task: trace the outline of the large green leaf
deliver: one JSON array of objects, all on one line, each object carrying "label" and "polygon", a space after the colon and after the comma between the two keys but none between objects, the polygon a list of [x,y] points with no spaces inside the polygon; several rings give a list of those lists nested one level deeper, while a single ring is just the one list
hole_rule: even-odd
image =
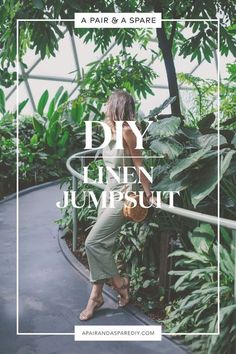
[{"label": "large green leaf", "polygon": [[56,121],[52,126],[46,133],[46,137],[48,145],[51,147],[55,147],[56,144],[59,138],[59,136],[61,132],[61,128],[60,124]]},{"label": "large green leaf", "polygon": [[37,106],[37,112],[41,115],[43,115],[45,107],[47,103],[49,96],[48,90],[45,90],[41,97],[40,98],[40,99]]},{"label": "large green leaf", "polygon": [[203,130],[207,128],[210,128],[211,126],[214,122],[216,118],[214,113],[210,113],[208,114],[201,119],[197,124],[200,130]]},{"label": "large green leaf", "polygon": [[4,92],[0,87],[0,113],[4,114],[5,112],[5,96]]},{"label": "large green leaf", "polygon": [[20,103],[18,107],[18,113],[22,113],[21,112],[27,103],[28,103],[29,99],[26,99]]},{"label": "large green leaf", "polygon": [[[234,257],[234,253],[232,257],[231,257],[230,253],[221,245],[220,246],[220,264],[221,272],[228,276],[226,277],[231,279],[232,282],[234,280],[235,272]],[[216,246],[214,244],[214,251],[216,255],[218,252],[218,250]]]},{"label": "large green leaf", "polygon": [[209,263],[209,258],[206,256],[202,254],[199,254],[195,252],[186,251],[182,250],[177,250],[168,255],[169,257],[176,256],[174,257],[188,258],[192,262],[198,261],[204,263]]},{"label": "large green leaf", "polygon": [[150,147],[153,151],[159,155],[163,155],[168,158],[170,159],[174,159],[179,156],[182,152],[183,150],[183,146],[179,143],[177,141],[166,138],[159,138],[161,139],[157,139],[153,140],[150,146]]},{"label": "large green leaf", "polygon": [[[200,201],[201,201],[212,192],[215,188],[218,182],[218,167],[217,160],[213,159],[215,160],[209,162],[201,171],[199,180],[195,183],[191,190],[191,198],[192,204],[196,207]],[[236,151],[235,150],[231,150],[224,156],[226,157],[221,157],[220,172],[220,180],[224,174],[229,166],[232,158]]]},{"label": "large green leaf", "polygon": [[63,90],[63,86],[60,86],[57,91],[54,97],[55,106],[57,102],[58,102],[59,98],[60,97]]},{"label": "large green leaf", "polygon": [[192,231],[194,232],[189,232],[189,236],[190,240],[193,245],[196,252],[198,252],[202,253],[202,251],[206,253],[208,253],[209,250],[212,245],[215,238],[214,230],[212,228],[210,224],[207,224],[203,223],[198,227],[197,227]]},{"label": "large green leaf", "polygon": [[33,3],[33,7],[35,8],[43,11],[44,7],[44,4],[42,0],[34,0]]},{"label": "large green leaf", "polygon": [[232,314],[234,314],[235,317],[236,313],[236,304],[232,304],[232,305],[227,306],[223,308],[221,308],[220,313],[220,318],[222,322],[226,316],[227,317],[231,315]]},{"label": "large green leaf", "polygon": [[54,97],[50,103],[47,115],[48,119],[49,119],[49,121],[52,116],[55,110],[55,99]]},{"label": "large green leaf", "polygon": [[83,115],[84,110],[83,105],[82,103],[78,101],[74,101],[72,104],[72,106],[71,115],[74,122],[79,123],[80,123]]},{"label": "large green leaf", "polygon": [[69,139],[69,133],[66,129],[63,133],[63,134],[58,143],[59,146],[62,147],[66,146],[67,143]]},{"label": "large green leaf", "polygon": [[189,272],[184,275],[178,278],[179,279],[175,282],[174,287],[174,288],[177,292],[179,288],[185,281],[188,281],[190,274],[190,272]]},{"label": "large green leaf", "polygon": [[[196,138],[196,141],[198,145],[202,148],[205,148],[211,146],[218,146],[218,134],[207,134],[200,136]],[[225,137],[221,135],[219,137],[219,143],[220,145],[225,144],[227,144],[227,141]]]},{"label": "large green leaf", "polygon": [[234,146],[236,149],[236,134],[235,134],[231,142]]},{"label": "large green leaf", "polygon": [[52,115],[52,116],[49,122],[48,126],[52,126],[56,121],[60,121],[59,120],[60,115],[58,111],[55,111]]},{"label": "large green leaf", "polygon": [[38,141],[38,136],[39,135],[35,134],[31,137],[30,142],[32,145],[37,145]]},{"label": "large green leaf", "polygon": [[63,104],[68,100],[68,93],[69,92],[65,91],[60,98],[58,103],[58,107]]},{"label": "large green leaf", "polygon": [[181,129],[179,129],[179,133],[180,133],[186,137],[188,139],[192,141],[193,141],[197,140],[195,139],[201,136],[201,133],[196,128],[190,127],[181,127]]},{"label": "large green leaf", "polygon": [[147,116],[143,119],[148,120],[153,117],[156,116],[162,112],[160,111],[162,111],[166,108],[176,100],[176,96],[173,96],[169,98],[164,101],[161,105],[162,106],[157,107],[149,112],[148,116]]},{"label": "large green leaf", "polygon": [[179,117],[171,116],[173,117],[166,118],[152,123],[149,128],[150,135],[154,137],[156,136],[163,137],[167,137],[172,136],[175,134],[179,127],[181,122],[181,120]]},{"label": "large green leaf", "polygon": [[231,234],[229,230],[223,227],[221,227],[220,230],[221,239],[221,243],[225,246],[230,249],[230,248],[232,244],[232,239]]},{"label": "large green leaf", "polygon": [[188,157],[179,161],[177,165],[173,168],[170,174],[170,177],[171,179],[181,172],[197,163],[211,148],[211,146],[205,148],[193,153]]},{"label": "large green leaf", "polygon": [[183,177],[175,181],[171,180],[170,179],[168,175],[167,175],[163,177],[160,182],[155,185],[153,189],[155,190],[162,191],[181,191],[187,188],[188,188],[191,183],[191,179],[189,175]]},{"label": "large green leaf", "polygon": [[[55,94],[55,95],[51,101],[49,105],[48,112],[47,116],[48,116],[49,119],[51,119],[56,110],[56,106],[58,101],[61,95],[61,99],[62,98],[61,94],[63,90],[63,86],[60,86],[56,93]],[[60,106],[60,102],[59,100],[58,107]]]},{"label": "large green leaf", "polygon": [[[196,277],[201,278],[205,278],[206,274],[210,274],[217,273],[217,267],[215,266],[208,266],[210,267],[205,267],[200,269],[196,269],[192,270],[190,276],[190,280],[194,279]],[[210,291],[209,287],[207,290],[206,288],[207,292],[211,292]]]},{"label": "large green leaf", "polygon": [[87,104],[87,106],[89,109],[90,110],[94,113],[96,117],[100,117],[101,118],[103,117],[103,113],[97,109],[97,108],[90,104]]},{"label": "large green leaf", "polygon": [[40,122],[40,119],[35,118],[37,117],[33,117],[33,126],[35,130],[35,132],[41,136],[42,136],[45,130],[45,128],[41,120]]}]

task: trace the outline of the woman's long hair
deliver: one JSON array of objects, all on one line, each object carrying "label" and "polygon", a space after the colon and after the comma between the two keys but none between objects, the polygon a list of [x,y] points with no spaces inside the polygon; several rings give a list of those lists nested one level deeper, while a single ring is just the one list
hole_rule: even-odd
[{"label": "woman's long hair", "polygon": [[106,113],[105,112],[106,117],[105,121],[110,127],[113,133],[115,132],[115,121],[130,121],[135,119],[135,104],[134,99],[130,94],[125,91],[121,90],[115,90],[111,95],[108,100],[107,104]]}]

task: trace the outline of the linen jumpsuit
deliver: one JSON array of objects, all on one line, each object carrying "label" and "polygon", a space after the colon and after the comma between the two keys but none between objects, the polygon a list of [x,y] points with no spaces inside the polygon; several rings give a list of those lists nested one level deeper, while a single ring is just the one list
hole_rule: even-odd
[{"label": "linen jumpsuit", "polygon": [[[107,184],[105,189],[108,203],[106,208],[101,208],[101,202],[98,208],[98,214],[96,223],[93,226],[85,241],[85,247],[90,270],[90,282],[103,282],[107,279],[119,274],[115,262],[113,253],[116,237],[119,233],[121,227],[126,221],[123,215],[123,210],[124,199],[121,201],[115,200],[114,204],[114,208],[109,207],[109,191],[130,191],[135,189],[135,184],[130,182],[135,178],[128,179],[128,183],[118,183],[113,176],[108,173],[107,180]],[[126,157],[123,149],[115,149],[116,142],[115,140],[111,140],[109,145],[103,149],[103,159],[106,167],[110,167],[119,174],[118,172],[120,166],[120,182],[123,182],[123,166],[134,166],[133,163],[132,157]]]}]

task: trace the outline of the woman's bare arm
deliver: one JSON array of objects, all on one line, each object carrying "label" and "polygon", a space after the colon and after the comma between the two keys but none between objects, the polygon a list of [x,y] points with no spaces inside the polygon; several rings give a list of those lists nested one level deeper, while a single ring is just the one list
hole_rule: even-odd
[{"label": "woman's bare arm", "polygon": [[141,152],[140,150],[135,148],[136,146],[136,137],[132,130],[128,127],[124,127],[123,132],[123,137],[129,149],[131,155],[138,175],[140,175],[140,182],[142,183],[143,189],[148,199],[149,199],[151,195],[150,186],[150,182],[143,172],[139,169],[142,165],[143,158],[142,157]]}]

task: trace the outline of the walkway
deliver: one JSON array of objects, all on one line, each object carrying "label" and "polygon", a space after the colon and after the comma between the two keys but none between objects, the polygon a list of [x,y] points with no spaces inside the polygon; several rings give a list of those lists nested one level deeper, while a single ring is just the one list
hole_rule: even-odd
[{"label": "walkway", "polygon": [[[54,222],[61,214],[55,206],[56,201],[61,200],[62,192],[56,184],[29,192],[20,196],[20,228],[19,232],[20,256],[19,260],[20,280],[19,294],[20,292],[19,318],[20,332],[32,333],[37,332],[74,332],[74,325],[85,324],[79,321],[79,312],[84,306],[90,290],[90,285],[87,279],[74,268],[70,264],[62,253],[58,243],[58,225]],[[73,336],[67,335],[54,336],[42,335],[28,336],[30,335],[16,336],[15,324],[16,320],[15,301],[16,264],[15,221],[15,198],[0,204],[0,282],[1,286],[0,295],[0,354],[103,354],[143,354],[147,353],[184,354],[184,350],[165,337],[161,342],[74,342]],[[142,324],[142,322],[130,312],[123,309],[118,309],[112,297],[105,295],[105,305],[88,324],[118,325],[127,324]]]}]

